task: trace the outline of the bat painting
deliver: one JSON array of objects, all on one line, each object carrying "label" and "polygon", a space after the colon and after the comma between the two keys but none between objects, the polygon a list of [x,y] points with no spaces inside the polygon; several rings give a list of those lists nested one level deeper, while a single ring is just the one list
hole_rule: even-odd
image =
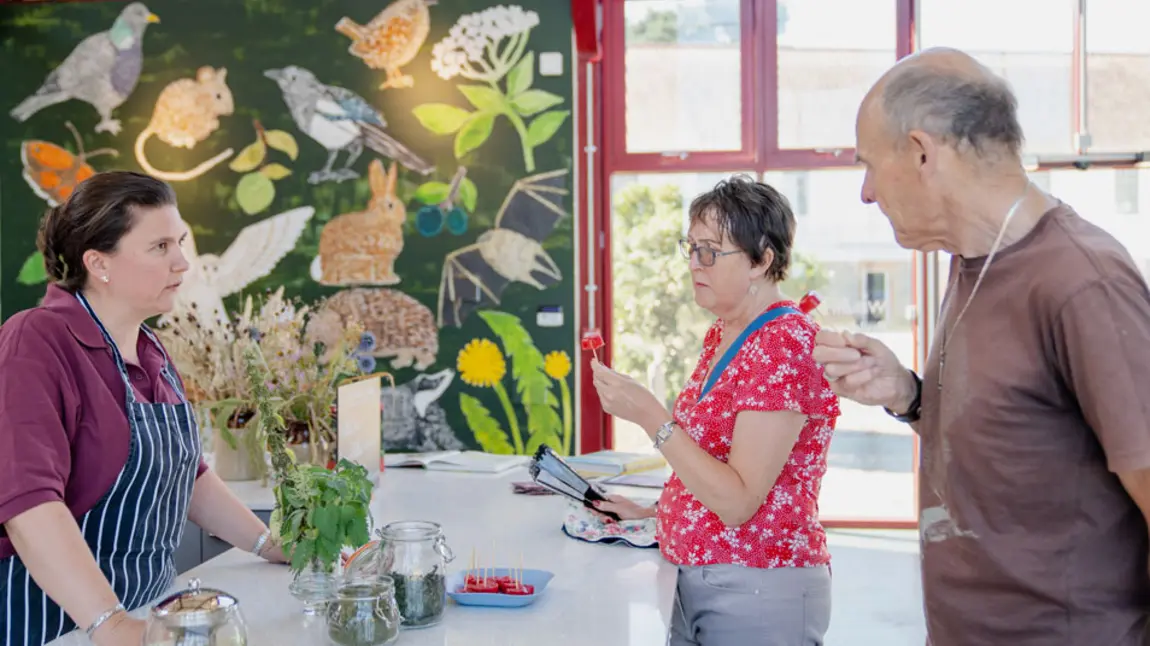
[{"label": "bat painting", "polygon": [[521,282],[542,290],[561,281],[560,270],[541,244],[565,214],[563,201],[568,192],[566,184],[568,170],[557,170],[522,178],[513,185],[497,214],[493,228],[481,234],[476,242],[448,254],[444,260],[438,303],[438,327],[460,326],[470,313],[478,308],[498,305],[504,290],[512,282]]}]

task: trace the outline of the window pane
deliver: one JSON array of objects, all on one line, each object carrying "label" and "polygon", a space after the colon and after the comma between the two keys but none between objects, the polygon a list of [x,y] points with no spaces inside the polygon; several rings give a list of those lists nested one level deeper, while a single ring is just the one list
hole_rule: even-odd
[{"label": "window pane", "polygon": [[[613,367],[645,383],[669,408],[697,362],[703,339],[714,318],[695,304],[687,261],[679,253],[677,242],[687,228],[687,207],[696,195],[710,189],[729,173],[684,173],[680,174],[614,174],[611,183],[612,199],[613,351]],[[640,427],[615,418],[613,444],[617,451],[654,452],[651,441]]]},{"label": "window pane", "polygon": [[1091,0],[1088,6],[1086,22],[1088,101],[1087,126],[1093,140],[1090,150],[1097,152],[1126,152],[1150,150],[1150,119],[1146,118],[1145,107],[1150,100],[1150,40],[1146,36],[1145,26],[1150,22],[1150,5],[1143,0]]},{"label": "window pane", "polygon": [[740,30],[740,0],[626,0],[624,7],[625,20],[626,148],[631,153],[694,151],[739,151],[743,147]]},{"label": "window pane", "polygon": [[946,46],[960,49],[975,57],[1010,82],[1018,98],[1020,119],[1026,138],[1025,150],[1029,154],[1073,153],[1073,130],[1071,106],[1071,83],[1074,2],[1070,0],[966,0],[920,0],[918,18],[921,31],[921,48]]},{"label": "window pane", "polygon": [[[885,342],[908,367],[914,364],[915,343],[913,325],[912,254],[896,244],[889,223],[877,207],[862,204],[859,197],[863,176],[862,169],[849,168],[812,171],[766,172],[764,180],[787,195],[793,206],[798,199],[794,189],[803,187],[807,214],[798,216],[793,273],[784,289],[790,297],[799,297],[810,288],[818,291],[823,300],[815,315],[822,326],[863,331]],[[863,406],[844,399],[840,403],[842,411],[830,448],[829,467],[819,501],[823,518],[848,519],[916,519],[914,504],[913,437],[910,427],[889,417],[881,408]]]},{"label": "window pane", "polygon": [[1102,228],[1112,235],[1127,248],[1144,277],[1150,277],[1150,239],[1147,235],[1146,223],[1150,215],[1150,169],[1096,169],[1087,171],[1075,170],[1063,170],[1051,171],[1051,193],[1073,207],[1081,216]]},{"label": "window pane", "polygon": [[778,4],[778,146],[782,149],[853,148],[855,143],[855,123],[857,108],[868,89],[896,60],[896,3],[892,0],[780,0]]}]

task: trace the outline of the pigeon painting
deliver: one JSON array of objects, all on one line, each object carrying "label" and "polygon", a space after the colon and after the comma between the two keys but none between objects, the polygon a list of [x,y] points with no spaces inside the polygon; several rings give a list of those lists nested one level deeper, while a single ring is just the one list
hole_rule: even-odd
[{"label": "pigeon painting", "polygon": [[[348,89],[321,83],[311,71],[297,66],[289,66],[265,71],[264,75],[278,83],[296,126],[304,133],[328,150],[329,156],[324,168],[309,175],[308,183],[316,184],[331,180],[339,182],[358,178],[359,174],[351,168],[365,147],[422,175],[430,174],[435,168],[385,132],[387,124],[382,114],[361,97]],[[347,156],[342,168],[333,171],[335,160],[342,150]]]},{"label": "pigeon painting", "polygon": [[101,118],[94,131],[118,134],[122,127],[119,121],[112,118],[112,112],[130,96],[137,85],[143,63],[142,42],[147,25],[160,21],[144,4],[135,1],[123,9],[109,30],[91,35],[79,43],[62,63],[50,73],[37,91],[11,110],[10,115],[19,122],[23,122],[45,108],[74,98],[92,104]]}]

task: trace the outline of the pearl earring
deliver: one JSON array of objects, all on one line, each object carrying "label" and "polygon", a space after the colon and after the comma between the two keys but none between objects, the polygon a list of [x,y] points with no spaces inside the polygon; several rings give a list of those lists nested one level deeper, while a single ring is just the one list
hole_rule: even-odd
[{"label": "pearl earring", "polygon": [[102,280],[104,283],[108,283],[109,282],[109,278],[107,275],[103,275],[105,276],[102,276]]},{"label": "pearl earring", "polygon": [[749,292],[753,295],[757,294],[759,288],[758,284],[751,284]]}]

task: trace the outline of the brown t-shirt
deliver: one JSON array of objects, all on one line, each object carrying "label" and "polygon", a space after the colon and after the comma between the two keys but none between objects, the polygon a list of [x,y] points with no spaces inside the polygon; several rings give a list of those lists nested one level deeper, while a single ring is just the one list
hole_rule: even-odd
[{"label": "brown t-shirt", "polygon": [[[924,599],[930,642],[935,646],[1120,646],[1140,644],[1150,608],[1147,524],[1115,474],[1150,467],[1150,292],[1123,245],[1063,204],[1046,213],[1029,235],[997,254],[961,322],[952,324],[970,295],[985,258],[952,260],[952,286],[942,307],[938,330],[924,377],[921,422],[920,521]],[[945,336],[949,339],[939,391],[940,357]]]}]

